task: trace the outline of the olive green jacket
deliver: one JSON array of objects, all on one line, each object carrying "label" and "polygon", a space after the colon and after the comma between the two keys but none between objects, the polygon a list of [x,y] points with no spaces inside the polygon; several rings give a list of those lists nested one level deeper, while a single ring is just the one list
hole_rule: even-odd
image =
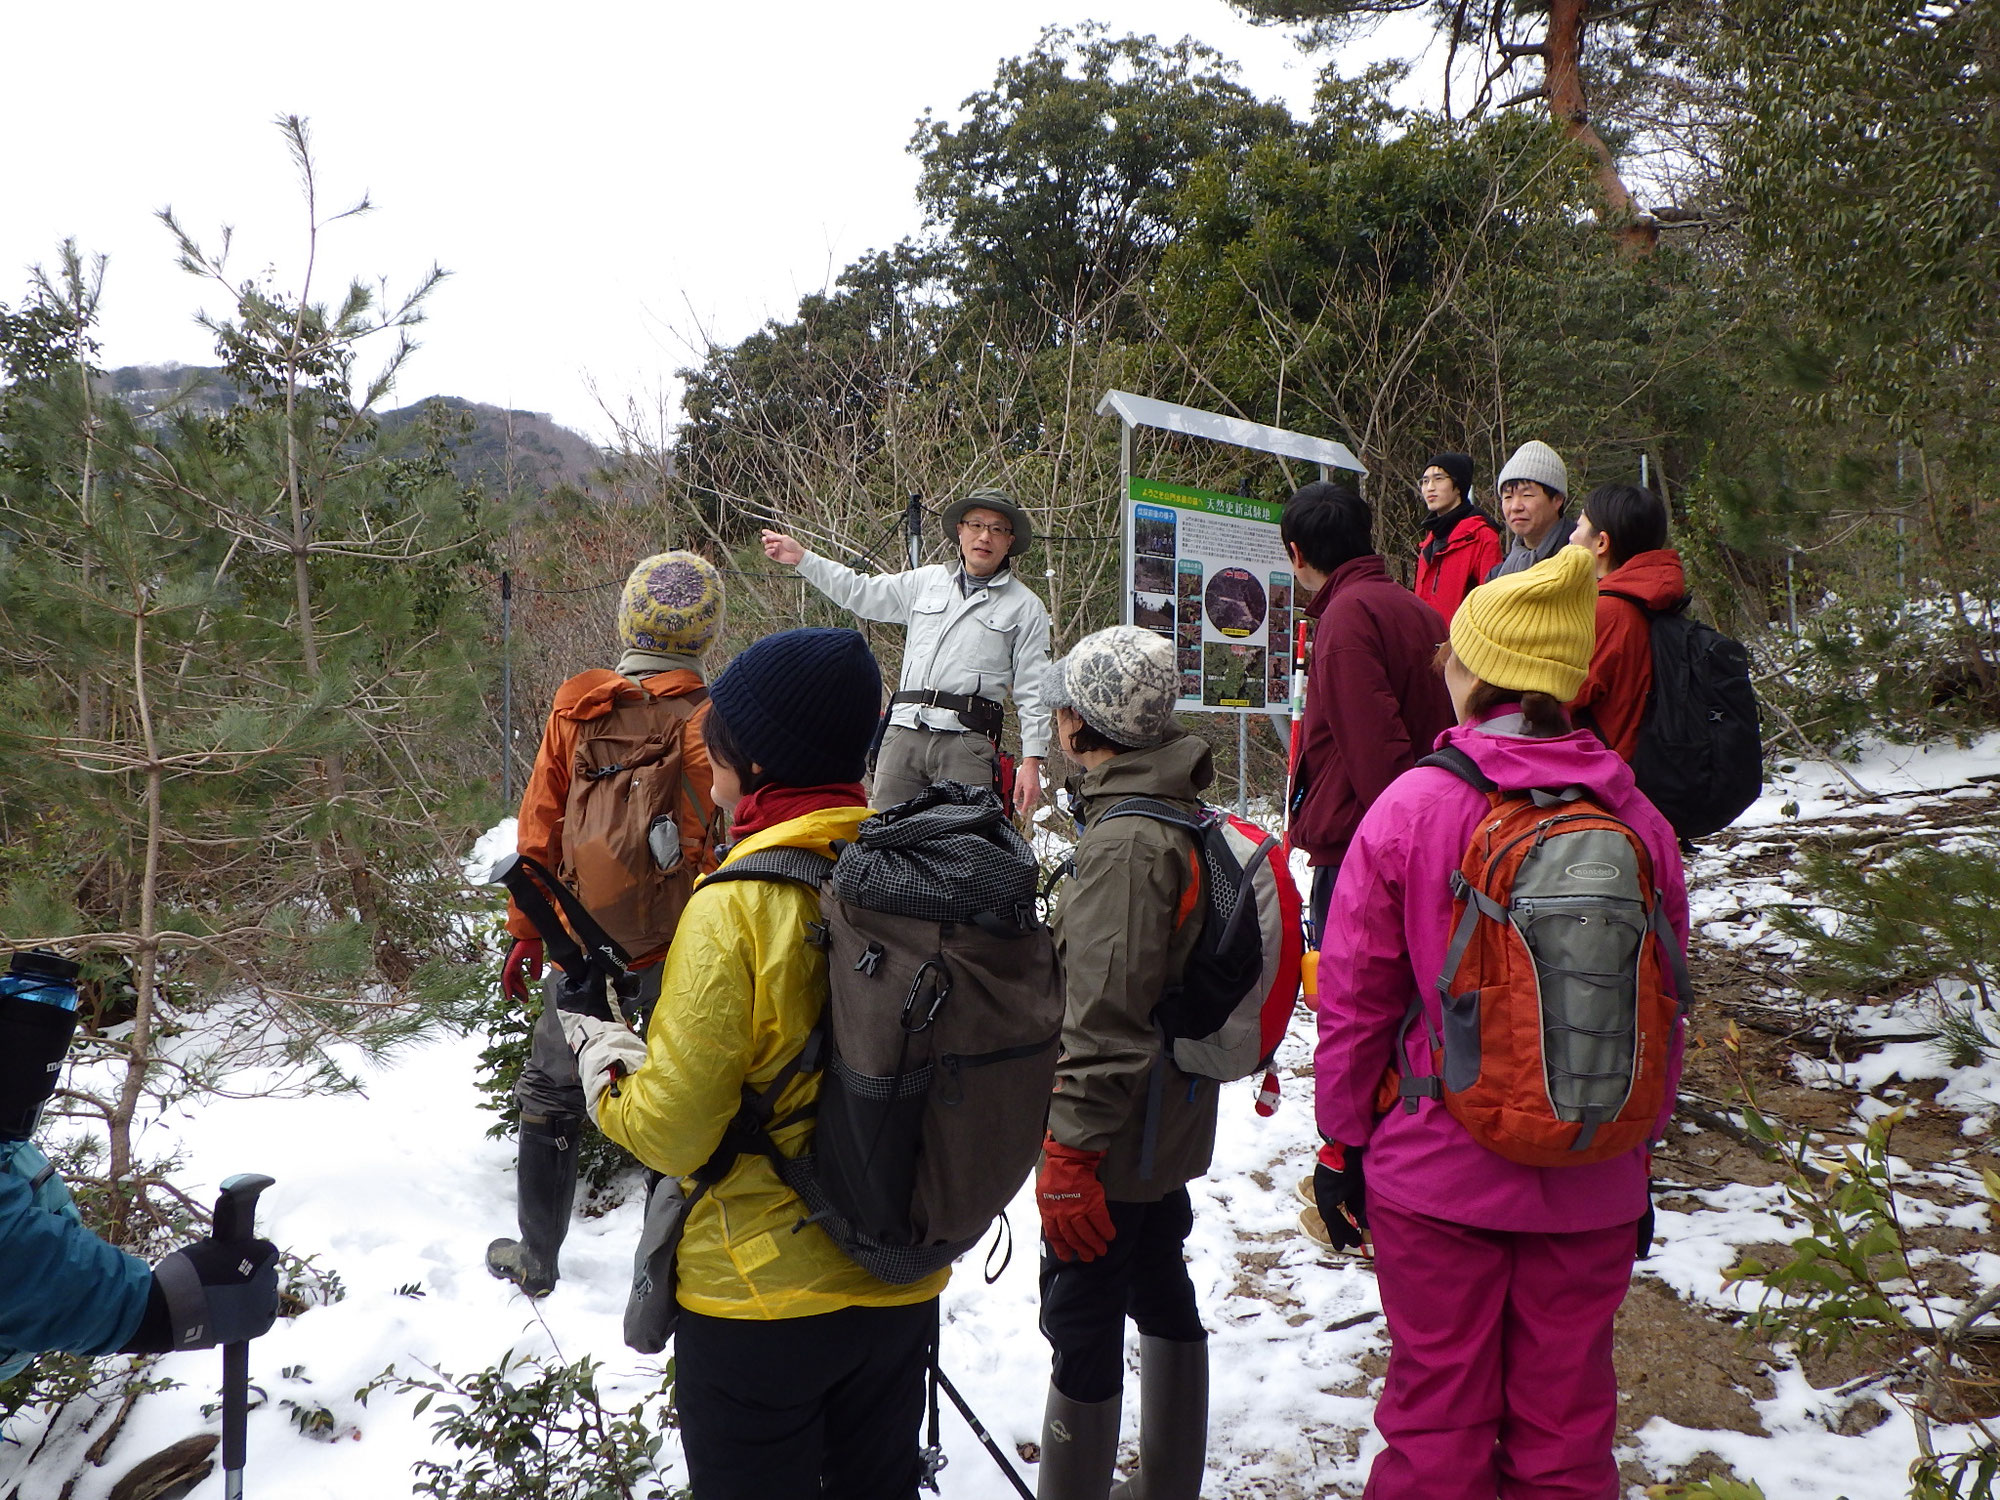
[{"label": "olive green jacket", "polygon": [[[1214,774],[1209,748],[1197,737],[1179,733],[1159,747],[1122,754],[1088,771],[1082,785],[1085,828],[1076,847],[1076,872],[1065,882],[1053,922],[1067,993],[1063,1041],[1050,1117],[1050,1132],[1062,1145],[1107,1152],[1098,1172],[1109,1199],[1132,1202],[1155,1201],[1206,1171],[1214,1143],[1217,1084],[1182,1073],[1164,1053],[1160,1036],[1150,1018],[1169,981],[1181,975],[1200,931],[1205,906],[1195,872],[1195,841],[1188,832],[1150,818],[1130,816],[1099,822],[1101,814],[1128,796],[1157,797],[1193,809]],[[1154,1064],[1161,1065],[1151,1174],[1140,1172]]]}]

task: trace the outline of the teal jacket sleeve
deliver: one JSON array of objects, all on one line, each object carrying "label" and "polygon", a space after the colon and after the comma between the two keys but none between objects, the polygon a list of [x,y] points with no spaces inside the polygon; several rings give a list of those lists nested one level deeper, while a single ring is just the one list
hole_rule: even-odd
[{"label": "teal jacket sleeve", "polygon": [[40,1206],[28,1181],[9,1172],[0,1172],[0,1351],[53,1352],[98,1355],[117,1351],[134,1336],[147,1303],[153,1275],[146,1263],[114,1247],[74,1220]]}]

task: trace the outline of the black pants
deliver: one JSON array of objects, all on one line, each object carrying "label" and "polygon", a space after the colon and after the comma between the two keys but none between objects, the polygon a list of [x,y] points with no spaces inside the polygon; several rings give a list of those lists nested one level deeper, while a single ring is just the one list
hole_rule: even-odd
[{"label": "black pants", "polygon": [[1339,864],[1313,867],[1309,902],[1312,943],[1315,949],[1323,949],[1326,938],[1326,921],[1339,869]]},{"label": "black pants", "polygon": [[919,1440],[924,1400],[924,1377],[939,1322],[936,1298],[909,1306],[857,1306],[827,1314],[771,1321],[711,1317],[681,1309],[676,1335],[675,1398],[694,1500],[915,1500],[920,1476]]},{"label": "black pants", "polygon": [[1123,1384],[1125,1319],[1129,1316],[1142,1335],[1181,1342],[1205,1339],[1183,1247],[1192,1226],[1191,1200],[1185,1186],[1155,1203],[1107,1203],[1116,1231],[1106,1254],[1090,1262],[1060,1260],[1042,1243],[1040,1328],[1053,1347],[1052,1384],[1066,1397],[1083,1403],[1105,1402],[1118,1394]]}]

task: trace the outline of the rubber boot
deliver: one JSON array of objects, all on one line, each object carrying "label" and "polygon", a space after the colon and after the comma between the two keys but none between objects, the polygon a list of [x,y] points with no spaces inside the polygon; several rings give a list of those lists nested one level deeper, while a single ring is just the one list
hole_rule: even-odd
[{"label": "rubber boot", "polygon": [[558,1279],[558,1255],[570,1223],[578,1169],[580,1120],[575,1117],[523,1118],[520,1122],[517,1173],[519,1239],[497,1238],[487,1247],[486,1264],[493,1276],[515,1283],[529,1297],[547,1296]]},{"label": "rubber boot", "polygon": [[1140,1340],[1141,1397],[1140,1464],[1132,1478],[1111,1490],[1112,1500],[1198,1500],[1205,1468],[1208,1415],[1208,1353],[1206,1341],[1178,1341],[1142,1336]]},{"label": "rubber boot", "polygon": [[1065,1396],[1051,1383],[1045,1409],[1037,1487],[1038,1500],[1107,1500],[1118,1449],[1121,1397],[1093,1403],[1077,1402]]}]

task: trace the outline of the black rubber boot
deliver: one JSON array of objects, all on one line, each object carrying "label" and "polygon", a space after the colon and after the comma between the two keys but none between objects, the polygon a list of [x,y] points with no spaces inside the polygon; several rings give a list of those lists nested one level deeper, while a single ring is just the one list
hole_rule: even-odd
[{"label": "black rubber boot", "polygon": [[1038,1500],[1106,1500],[1111,1484],[1118,1445],[1121,1397],[1094,1403],[1078,1402],[1064,1396],[1052,1383],[1047,1394],[1037,1485]]},{"label": "black rubber boot", "polygon": [[1133,1477],[1111,1490],[1112,1500],[1198,1500],[1205,1468],[1208,1409],[1208,1354],[1206,1340],[1187,1342],[1142,1336],[1140,1340],[1141,1386],[1140,1465]]},{"label": "black rubber boot", "polygon": [[517,1175],[519,1239],[496,1239],[487,1247],[486,1264],[493,1276],[513,1282],[530,1297],[545,1297],[557,1282],[559,1251],[570,1224],[578,1168],[580,1119],[573,1117],[534,1118],[523,1116],[520,1121]]}]

